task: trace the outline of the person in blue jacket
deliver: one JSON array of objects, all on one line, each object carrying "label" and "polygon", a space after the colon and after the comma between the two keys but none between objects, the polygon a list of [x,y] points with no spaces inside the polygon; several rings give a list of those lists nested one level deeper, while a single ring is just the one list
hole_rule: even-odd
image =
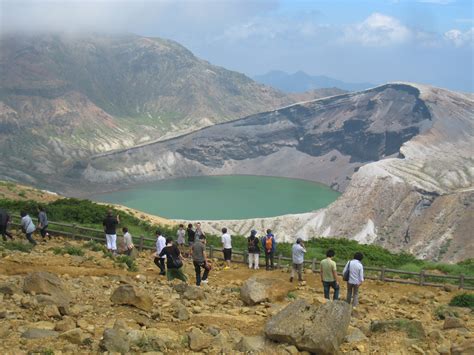
[{"label": "person in blue jacket", "polygon": [[266,270],[270,270],[269,269],[273,270],[274,268],[274,255],[276,247],[276,242],[275,237],[270,229],[267,229],[266,234],[262,239],[262,245],[265,255]]}]

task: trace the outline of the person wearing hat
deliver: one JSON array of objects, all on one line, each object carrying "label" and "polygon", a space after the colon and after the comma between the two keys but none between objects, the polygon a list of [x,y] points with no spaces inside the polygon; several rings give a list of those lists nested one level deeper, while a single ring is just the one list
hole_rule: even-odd
[{"label": "person wearing hat", "polygon": [[297,238],[296,242],[292,247],[292,269],[291,273],[290,282],[293,282],[295,270],[298,274],[298,281],[303,281],[302,278],[302,273],[304,260],[304,256],[306,252],[306,250],[304,247],[303,241],[301,238]]},{"label": "person wearing hat", "polygon": [[248,255],[249,269],[259,269],[259,264],[260,244],[259,240],[257,237],[257,232],[256,230],[252,230],[249,237],[247,238],[248,244]]}]

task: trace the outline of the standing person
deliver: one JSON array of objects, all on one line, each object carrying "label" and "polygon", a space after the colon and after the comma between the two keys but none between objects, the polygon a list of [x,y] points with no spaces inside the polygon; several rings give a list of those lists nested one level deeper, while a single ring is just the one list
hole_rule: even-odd
[{"label": "standing person", "polygon": [[221,239],[223,250],[224,259],[226,263],[226,265],[224,268],[224,270],[230,269],[232,253],[232,249],[231,238],[230,234],[227,233],[227,228],[223,227],[225,228],[222,228],[222,233]]},{"label": "standing person", "polygon": [[0,209],[0,234],[2,235],[3,241],[7,241],[7,235],[13,241],[13,237],[11,233],[9,233],[7,229],[10,222],[10,218],[11,218],[9,214],[6,210],[2,209]]},{"label": "standing person", "polygon": [[302,277],[302,273],[304,261],[304,256],[306,252],[306,250],[304,246],[303,241],[301,238],[297,238],[296,242],[292,247],[292,267],[290,279],[290,282],[293,282],[295,270],[297,272],[298,276],[298,281],[303,281]]},{"label": "standing person", "polygon": [[249,237],[247,238],[248,246],[248,254],[249,268],[259,269],[260,242],[256,235],[257,235],[257,231],[256,230],[252,230]]},{"label": "standing person", "polygon": [[32,234],[36,229],[36,228],[30,216],[24,211],[22,211],[21,214],[21,226],[22,230],[25,234],[27,239],[31,244],[35,245],[38,243],[32,238]]},{"label": "standing person", "polygon": [[127,227],[123,227],[122,229],[124,242],[125,249],[125,253],[127,256],[131,256],[134,248],[134,243],[133,245],[132,237]]},{"label": "standing person", "polygon": [[330,249],[326,253],[326,259],[322,260],[320,264],[320,275],[324,290],[324,296],[326,299],[330,299],[330,290],[331,286],[334,289],[333,300],[338,300],[339,296],[339,290],[340,288],[337,279],[337,272],[336,263],[332,259],[335,255],[334,250]]},{"label": "standing person", "polygon": [[106,216],[103,221],[104,231],[106,236],[107,248],[114,256],[117,254],[117,250],[116,239],[117,239],[116,232],[116,227],[120,222],[119,215],[113,216],[113,210],[109,209]]},{"label": "standing person", "polygon": [[177,241],[178,247],[180,251],[180,254],[184,254],[185,237],[186,233],[185,229],[183,224],[180,224],[177,233]]},{"label": "standing person", "polygon": [[206,237],[204,232],[203,232],[201,228],[201,224],[200,222],[196,223],[195,238],[195,240],[201,239],[199,238],[202,236]]},{"label": "standing person", "polygon": [[270,270],[269,269],[273,270],[274,268],[274,255],[276,247],[276,242],[275,237],[272,233],[271,229],[267,229],[266,234],[267,235],[262,238],[262,246],[265,252],[265,256],[266,270]]},{"label": "standing person", "polygon": [[40,229],[40,233],[43,239],[43,241],[45,241],[47,236],[51,239],[50,235],[47,231],[48,225],[48,220],[46,212],[44,206],[39,206],[38,209],[39,214],[38,215],[38,226]]},{"label": "standing person", "polygon": [[166,271],[165,264],[166,255],[161,255],[161,253],[163,249],[166,245],[166,240],[162,235],[160,230],[157,230],[156,233],[156,251],[154,259],[154,263],[160,268],[160,272],[159,275],[166,275]]},{"label": "standing person", "polygon": [[343,271],[343,276],[348,270],[347,291],[347,297],[346,299],[347,303],[351,304],[351,298],[352,300],[352,304],[354,309],[358,304],[359,292],[359,286],[363,283],[364,279],[364,275],[363,266],[361,262],[363,258],[363,254],[361,252],[357,252],[354,254],[354,258],[347,263]]},{"label": "standing person", "polygon": [[189,250],[189,255],[192,256],[192,248],[195,241],[195,231],[193,230],[193,226],[190,222],[187,227],[186,232],[188,240]]},{"label": "standing person", "polygon": [[167,280],[170,281],[176,278],[182,280],[183,282],[187,282],[186,276],[182,270],[183,263],[180,250],[177,246],[173,244],[173,240],[170,238],[166,238],[166,246],[162,250],[159,255],[159,257],[166,257],[167,263],[166,261],[167,270],[166,272]]},{"label": "standing person", "polygon": [[[203,283],[208,283],[208,275],[211,269],[211,266],[207,258],[206,253],[206,239],[204,235],[201,235],[198,240],[196,240],[193,246],[193,251],[192,255],[193,259],[193,264],[195,269],[196,277],[196,285],[199,286]],[[201,268],[204,268],[204,272],[201,278]]]}]

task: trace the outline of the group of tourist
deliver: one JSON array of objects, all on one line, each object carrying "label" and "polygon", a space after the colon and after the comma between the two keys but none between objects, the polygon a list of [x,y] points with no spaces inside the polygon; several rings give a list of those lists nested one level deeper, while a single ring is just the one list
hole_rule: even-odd
[{"label": "group of tourist", "polygon": [[[32,219],[27,212],[21,210],[21,223],[20,221],[21,228],[27,239],[31,244],[36,245],[37,243],[35,239],[33,238],[33,234],[37,229]],[[2,236],[3,241],[7,241],[7,237],[13,240],[13,236],[8,230],[8,228],[11,223],[11,217],[9,213],[4,209],[0,209],[0,233]],[[39,206],[37,210],[38,212],[38,218],[37,222],[41,237],[44,242],[47,237],[51,238],[47,230],[48,226],[48,220],[46,212],[44,206]]]},{"label": "group of tourist", "polygon": [[[156,231],[156,250],[153,254],[154,262],[160,270],[160,275],[166,275],[168,280],[178,279],[187,282],[187,278],[182,270],[183,262],[187,256],[191,259],[195,270],[197,287],[208,282],[209,273],[212,269],[212,265],[207,256],[206,249],[206,236],[201,227],[201,223],[196,223],[195,230],[190,222],[185,230],[184,224],[180,224],[177,233],[176,245],[171,237],[165,238],[160,230]],[[247,239],[248,265],[249,269],[259,269],[259,262],[260,254],[264,253],[266,270],[274,270],[274,257],[277,244],[275,236],[270,229],[267,229],[265,235],[259,238],[256,230],[251,230],[250,235]],[[343,270],[343,280],[347,282],[347,295],[346,300],[355,307],[358,303],[359,288],[364,280],[364,273],[361,261],[363,257],[362,253],[356,252],[352,260],[348,261]],[[324,291],[324,297],[330,300],[330,290],[333,289],[333,300],[339,299],[339,285],[336,264],[332,259],[335,255],[335,250],[329,249],[326,254],[326,258],[320,262],[320,276]],[[120,223],[120,217],[109,210],[103,221],[107,250],[117,256],[117,227]],[[294,281],[295,275],[301,283],[302,281],[304,258],[306,251],[303,240],[299,237],[292,247],[292,262],[290,282]],[[232,239],[226,228],[222,228],[221,240],[223,256],[225,263],[224,270],[230,269],[232,257]],[[38,244],[33,237],[36,227],[32,219],[26,212],[21,211],[21,228],[29,242],[35,245]],[[11,221],[10,215],[4,210],[0,208],[0,233],[4,241],[14,238],[8,231],[8,226]],[[47,215],[44,207],[38,207],[38,227],[44,241],[49,236]],[[127,227],[122,227],[123,235],[124,253],[130,256],[135,249],[132,238]]]}]

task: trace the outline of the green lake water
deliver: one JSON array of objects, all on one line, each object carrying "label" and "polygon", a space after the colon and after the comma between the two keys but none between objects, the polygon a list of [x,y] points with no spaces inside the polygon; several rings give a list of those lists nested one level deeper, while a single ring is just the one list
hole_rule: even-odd
[{"label": "green lake water", "polygon": [[308,181],[284,178],[253,176],[240,176],[211,176],[164,180],[137,186],[130,189],[93,196],[98,201],[120,204],[152,214],[168,218],[188,220],[211,219],[242,219],[258,217],[269,217],[292,213],[302,213],[325,207],[335,200],[340,194],[324,185]]}]

